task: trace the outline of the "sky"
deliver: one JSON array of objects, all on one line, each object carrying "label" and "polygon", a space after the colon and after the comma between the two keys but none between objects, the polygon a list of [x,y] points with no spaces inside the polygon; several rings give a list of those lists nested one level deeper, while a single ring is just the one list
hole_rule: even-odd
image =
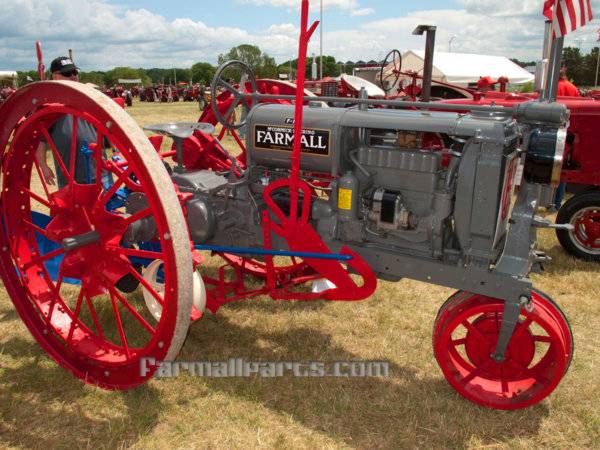
[{"label": "sky", "polygon": [[[34,44],[36,40],[41,40],[46,66],[54,57],[66,54],[72,48],[77,65],[84,71],[107,70],[119,66],[151,68],[188,67],[197,62],[204,61],[215,64],[219,55],[240,44],[254,44],[280,63],[296,57],[300,16],[300,0],[64,0],[0,0],[0,70],[35,70],[37,66]],[[423,36],[412,36],[412,31],[418,24],[437,25],[437,50],[484,54],[504,56],[532,61],[540,58],[544,19],[541,13],[543,0],[323,0],[323,54],[335,56],[338,61],[382,60],[390,50],[424,49]],[[578,46],[585,53],[596,44],[600,22],[600,0],[592,0],[592,7],[598,18],[584,28],[568,36],[565,45]],[[316,31],[309,47],[309,55],[320,51],[320,30]],[[320,0],[311,0],[311,21],[320,17]]]}]

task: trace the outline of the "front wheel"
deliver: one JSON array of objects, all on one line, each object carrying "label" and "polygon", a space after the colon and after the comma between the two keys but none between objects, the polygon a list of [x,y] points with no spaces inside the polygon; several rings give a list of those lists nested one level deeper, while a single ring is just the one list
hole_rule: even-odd
[{"label": "front wheel", "polygon": [[446,379],[459,394],[473,402],[490,408],[510,410],[531,406],[541,401],[555,389],[568,369],[573,353],[573,338],[568,322],[560,309],[547,295],[533,289],[531,308],[523,308],[506,352],[504,361],[498,362],[492,359],[502,324],[504,304],[503,300],[460,291],[450,298],[441,308],[434,324],[433,341],[435,357]]},{"label": "front wheel", "polygon": [[559,210],[556,221],[557,224],[570,224],[574,226],[574,230],[567,230],[557,229],[557,238],[566,251],[578,258],[589,261],[600,261],[600,191],[589,191],[582,194],[576,195],[566,202]]}]

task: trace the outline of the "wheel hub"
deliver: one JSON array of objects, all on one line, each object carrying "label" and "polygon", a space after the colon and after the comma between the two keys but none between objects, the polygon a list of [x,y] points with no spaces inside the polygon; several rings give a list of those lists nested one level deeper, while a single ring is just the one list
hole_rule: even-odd
[{"label": "wheel hub", "polygon": [[110,212],[97,206],[97,201],[101,193],[97,185],[85,185],[76,184],[62,188],[52,195],[51,220],[46,229],[50,238],[58,243],[94,231],[99,235],[99,239],[95,242],[77,247],[66,252],[62,265],[63,276],[76,279],[80,279],[88,292],[92,296],[106,293],[108,286],[112,286],[129,272],[122,256],[113,250],[119,247],[121,239],[127,228],[124,217]]},{"label": "wheel hub", "polygon": [[585,246],[595,249],[600,249],[600,214],[596,208],[591,209],[586,209],[576,216],[574,221],[575,228],[574,233],[578,241]]},{"label": "wheel hub", "polygon": [[[530,330],[519,323],[505,353],[503,361],[488,365],[485,364],[494,352],[502,318],[500,314],[486,313],[477,318],[472,324],[474,329],[467,332],[465,347],[466,354],[475,367],[481,368],[481,376],[491,379],[517,380],[522,372],[521,368],[529,367],[535,355],[535,343]],[[485,337],[482,341],[481,336]]]}]

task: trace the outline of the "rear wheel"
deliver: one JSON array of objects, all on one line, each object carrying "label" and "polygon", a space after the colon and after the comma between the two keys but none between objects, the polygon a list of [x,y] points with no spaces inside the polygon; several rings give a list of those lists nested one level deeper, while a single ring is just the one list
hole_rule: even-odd
[{"label": "rear wheel", "polygon": [[578,258],[590,261],[600,261],[600,191],[590,191],[577,195],[568,200],[560,209],[557,215],[556,223],[563,224],[570,224],[574,226],[574,230],[565,230],[557,229],[557,238],[565,250]]},{"label": "rear wheel", "polygon": [[[0,232],[0,272],[6,288],[18,312],[32,334],[50,356],[81,379],[108,389],[126,389],[136,386],[150,378],[155,370],[151,363],[142,371],[143,358],[157,361],[174,359],[183,344],[188,327],[191,308],[192,263],[185,221],[173,186],[159,157],[137,124],[109,98],[82,84],[70,82],[42,82],[27,86],[0,108],[0,148],[3,153],[1,211],[3,226]],[[135,258],[163,260],[165,289],[163,294],[152,290],[163,311],[158,322],[147,312],[140,289],[131,295],[121,294],[119,287],[125,277],[132,277],[151,290],[136,268]],[[64,116],[70,116],[73,123],[86,123],[94,129],[97,138],[86,152],[72,144],[67,162],[48,132],[49,128]],[[122,245],[130,223],[149,216],[154,218],[160,250],[146,253],[134,244]],[[58,168],[68,182],[60,190],[44,180],[34,152],[43,138],[47,143]],[[148,207],[133,215],[126,214],[124,208],[113,202],[118,189],[141,193],[147,199]],[[101,151],[107,141],[118,150],[120,160],[116,162]],[[81,183],[78,159],[87,157],[86,183]],[[40,213],[46,216],[46,225],[38,226]],[[74,127],[71,142],[77,142],[78,127]],[[51,267],[59,268],[57,276],[50,275]]]}]

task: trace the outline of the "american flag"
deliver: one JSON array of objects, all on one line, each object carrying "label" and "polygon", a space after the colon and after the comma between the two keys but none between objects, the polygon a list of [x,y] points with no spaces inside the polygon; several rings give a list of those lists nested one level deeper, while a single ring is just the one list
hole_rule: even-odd
[{"label": "american flag", "polygon": [[593,19],[590,0],[544,0],[543,14],[552,22],[553,32],[555,37],[560,37],[565,35],[570,32],[575,31],[577,28],[582,27]]}]

